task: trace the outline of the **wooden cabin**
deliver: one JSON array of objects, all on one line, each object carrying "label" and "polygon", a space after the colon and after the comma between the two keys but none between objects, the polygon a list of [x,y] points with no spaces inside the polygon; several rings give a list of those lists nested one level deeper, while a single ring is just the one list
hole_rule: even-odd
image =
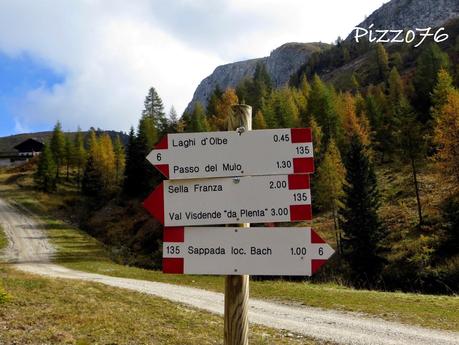
[{"label": "wooden cabin", "polygon": [[32,157],[38,155],[43,151],[44,145],[41,141],[31,138],[29,138],[14,147],[14,149],[18,151],[18,156],[21,157]]}]

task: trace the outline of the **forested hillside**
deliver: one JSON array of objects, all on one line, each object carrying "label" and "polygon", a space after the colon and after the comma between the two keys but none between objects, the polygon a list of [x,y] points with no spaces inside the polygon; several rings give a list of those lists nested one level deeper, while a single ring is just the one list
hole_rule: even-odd
[{"label": "forested hillside", "polygon": [[36,175],[37,187],[51,194],[69,187],[84,204],[68,199],[64,207],[71,219],[111,247],[114,257],[123,262],[150,268],[160,268],[161,228],[141,207],[141,202],[163,178],[144,158],[163,134],[170,132],[193,132],[226,130],[233,115],[231,106],[238,103],[250,104],[253,108],[253,129],[300,127],[313,127],[316,172],[313,181],[314,226],[335,245],[337,253],[332,261],[315,279],[339,281],[353,286],[383,289],[397,289],[443,293],[457,292],[459,284],[459,121],[458,59],[459,45],[456,40],[459,23],[458,19],[449,24],[450,38],[442,44],[427,43],[418,48],[407,45],[358,44],[339,40],[328,50],[315,53],[291,80],[290,86],[275,89],[264,64],[258,63],[252,77],[244,80],[234,89],[215,88],[205,107],[197,103],[193,110],[179,118],[174,110],[166,117],[161,98],[153,87],[149,90],[137,129],[132,127],[126,147],[118,139],[114,141],[104,134],[91,131],[85,144],[81,134],[69,141],[57,125],[49,145],[39,160]]}]

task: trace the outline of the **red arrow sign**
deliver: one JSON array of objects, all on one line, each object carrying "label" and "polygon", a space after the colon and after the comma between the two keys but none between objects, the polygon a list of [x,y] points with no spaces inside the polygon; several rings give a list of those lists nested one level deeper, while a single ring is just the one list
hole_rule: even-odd
[{"label": "red arrow sign", "polygon": [[281,228],[249,228],[245,229],[226,227],[181,227],[169,228],[164,229],[163,248],[163,272],[178,274],[224,274],[228,275],[239,274],[262,275],[302,275],[309,276],[315,273],[327,260],[334,253],[333,249],[320,238],[315,231],[310,228]]},{"label": "red arrow sign", "polygon": [[215,224],[230,224],[246,222],[255,223],[301,221],[312,219],[311,208],[311,196],[309,182],[309,175],[288,175],[254,176],[231,178],[223,178],[165,181],[155,189],[153,193],[145,200],[144,206],[153,216],[166,226],[206,225]]},{"label": "red arrow sign", "polygon": [[275,129],[248,131],[240,134],[235,131],[223,132],[185,133],[168,134],[162,138],[154,150],[150,152],[147,158],[167,179],[185,179],[242,176],[313,173],[314,169],[312,138],[312,132],[310,128],[295,128],[293,129]]}]

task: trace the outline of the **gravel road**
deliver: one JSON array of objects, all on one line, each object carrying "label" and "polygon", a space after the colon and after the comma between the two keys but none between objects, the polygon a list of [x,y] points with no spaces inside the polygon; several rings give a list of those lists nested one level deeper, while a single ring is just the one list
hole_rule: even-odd
[{"label": "gravel road", "polygon": [[[322,340],[330,341],[340,344],[391,344],[410,345],[459,344],[459,333],[433,330],[391,322],[354,313],[341,312],[308,307],[299,307],[251,299],[250,304],[249,318],[250,322],[285,330]],[[72,270],[52,263],[53,249],[33,217],[8,204],[0,198],[0,223],[10,241],[2,257],[20,270],[55,278],[76,279],[100,283],[115,287],[123,288],[153,295],[221,315],[223,314],[223,294],[192,288],[162,283],[114,277]]]}]

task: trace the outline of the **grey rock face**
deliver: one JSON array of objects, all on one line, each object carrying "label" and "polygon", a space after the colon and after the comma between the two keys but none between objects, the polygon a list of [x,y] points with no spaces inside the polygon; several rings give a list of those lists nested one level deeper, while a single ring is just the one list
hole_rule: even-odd
[{"label": "grey rock face", "polygon": [[206,106],[209,97],[217,85],[223,90],[230,87],[234,88],[245,78],[252,77],[258,62],[262,62],[266,64],[267,70],[272,79],[274,87],[281,87],[287,83],[291,75],[297,71],[302,64],[304,64],[312,53],[328,46],[327,44],[321,43],[287,43],[274,50],[268,57],[246,60],[219,66],[215,69],[213,73],[201,81],[194,94],[192,100],[187,106],[186,111],[192,111],[195,103],[198,102]]},{"label": "grey rock face", "polygon": [[[267,57],[232,63],[226,65],[218,66],[213,73],[201,82],[195,92],[192,100],[185,111],[191,111],[198,100],[205,106],[210,95],[217,85],[223,90],[229,87],[235,87],[242,80],[253,75],[256,65],[259,61],[264,62],[273,81],[274,87],[279,87],[287,83],[290,77],[294,73],[305,63],[313,52],[327,47],[328,45],[320,43],[287,43],[276,49]],[[433,27],[441,26],[450,19],[459,16],[459,0],[392,0],[379,8],[357,26],[368,29],[369,25],[374,24],[373,29],[409,29]],[[346,40],[353,39],[354,35],[353,30]]]},{"label": "grey rock face", "polygon": [[[411,29],[432,27],[432,28],[440,26],[450,19],[459,16],[459,0],[393,0],[385,4],[375,11],[361,23],[357,27],[367,28],[374,23],[373,29]],[[346,39],[353,39],[355,32],[354,30]]]}]

